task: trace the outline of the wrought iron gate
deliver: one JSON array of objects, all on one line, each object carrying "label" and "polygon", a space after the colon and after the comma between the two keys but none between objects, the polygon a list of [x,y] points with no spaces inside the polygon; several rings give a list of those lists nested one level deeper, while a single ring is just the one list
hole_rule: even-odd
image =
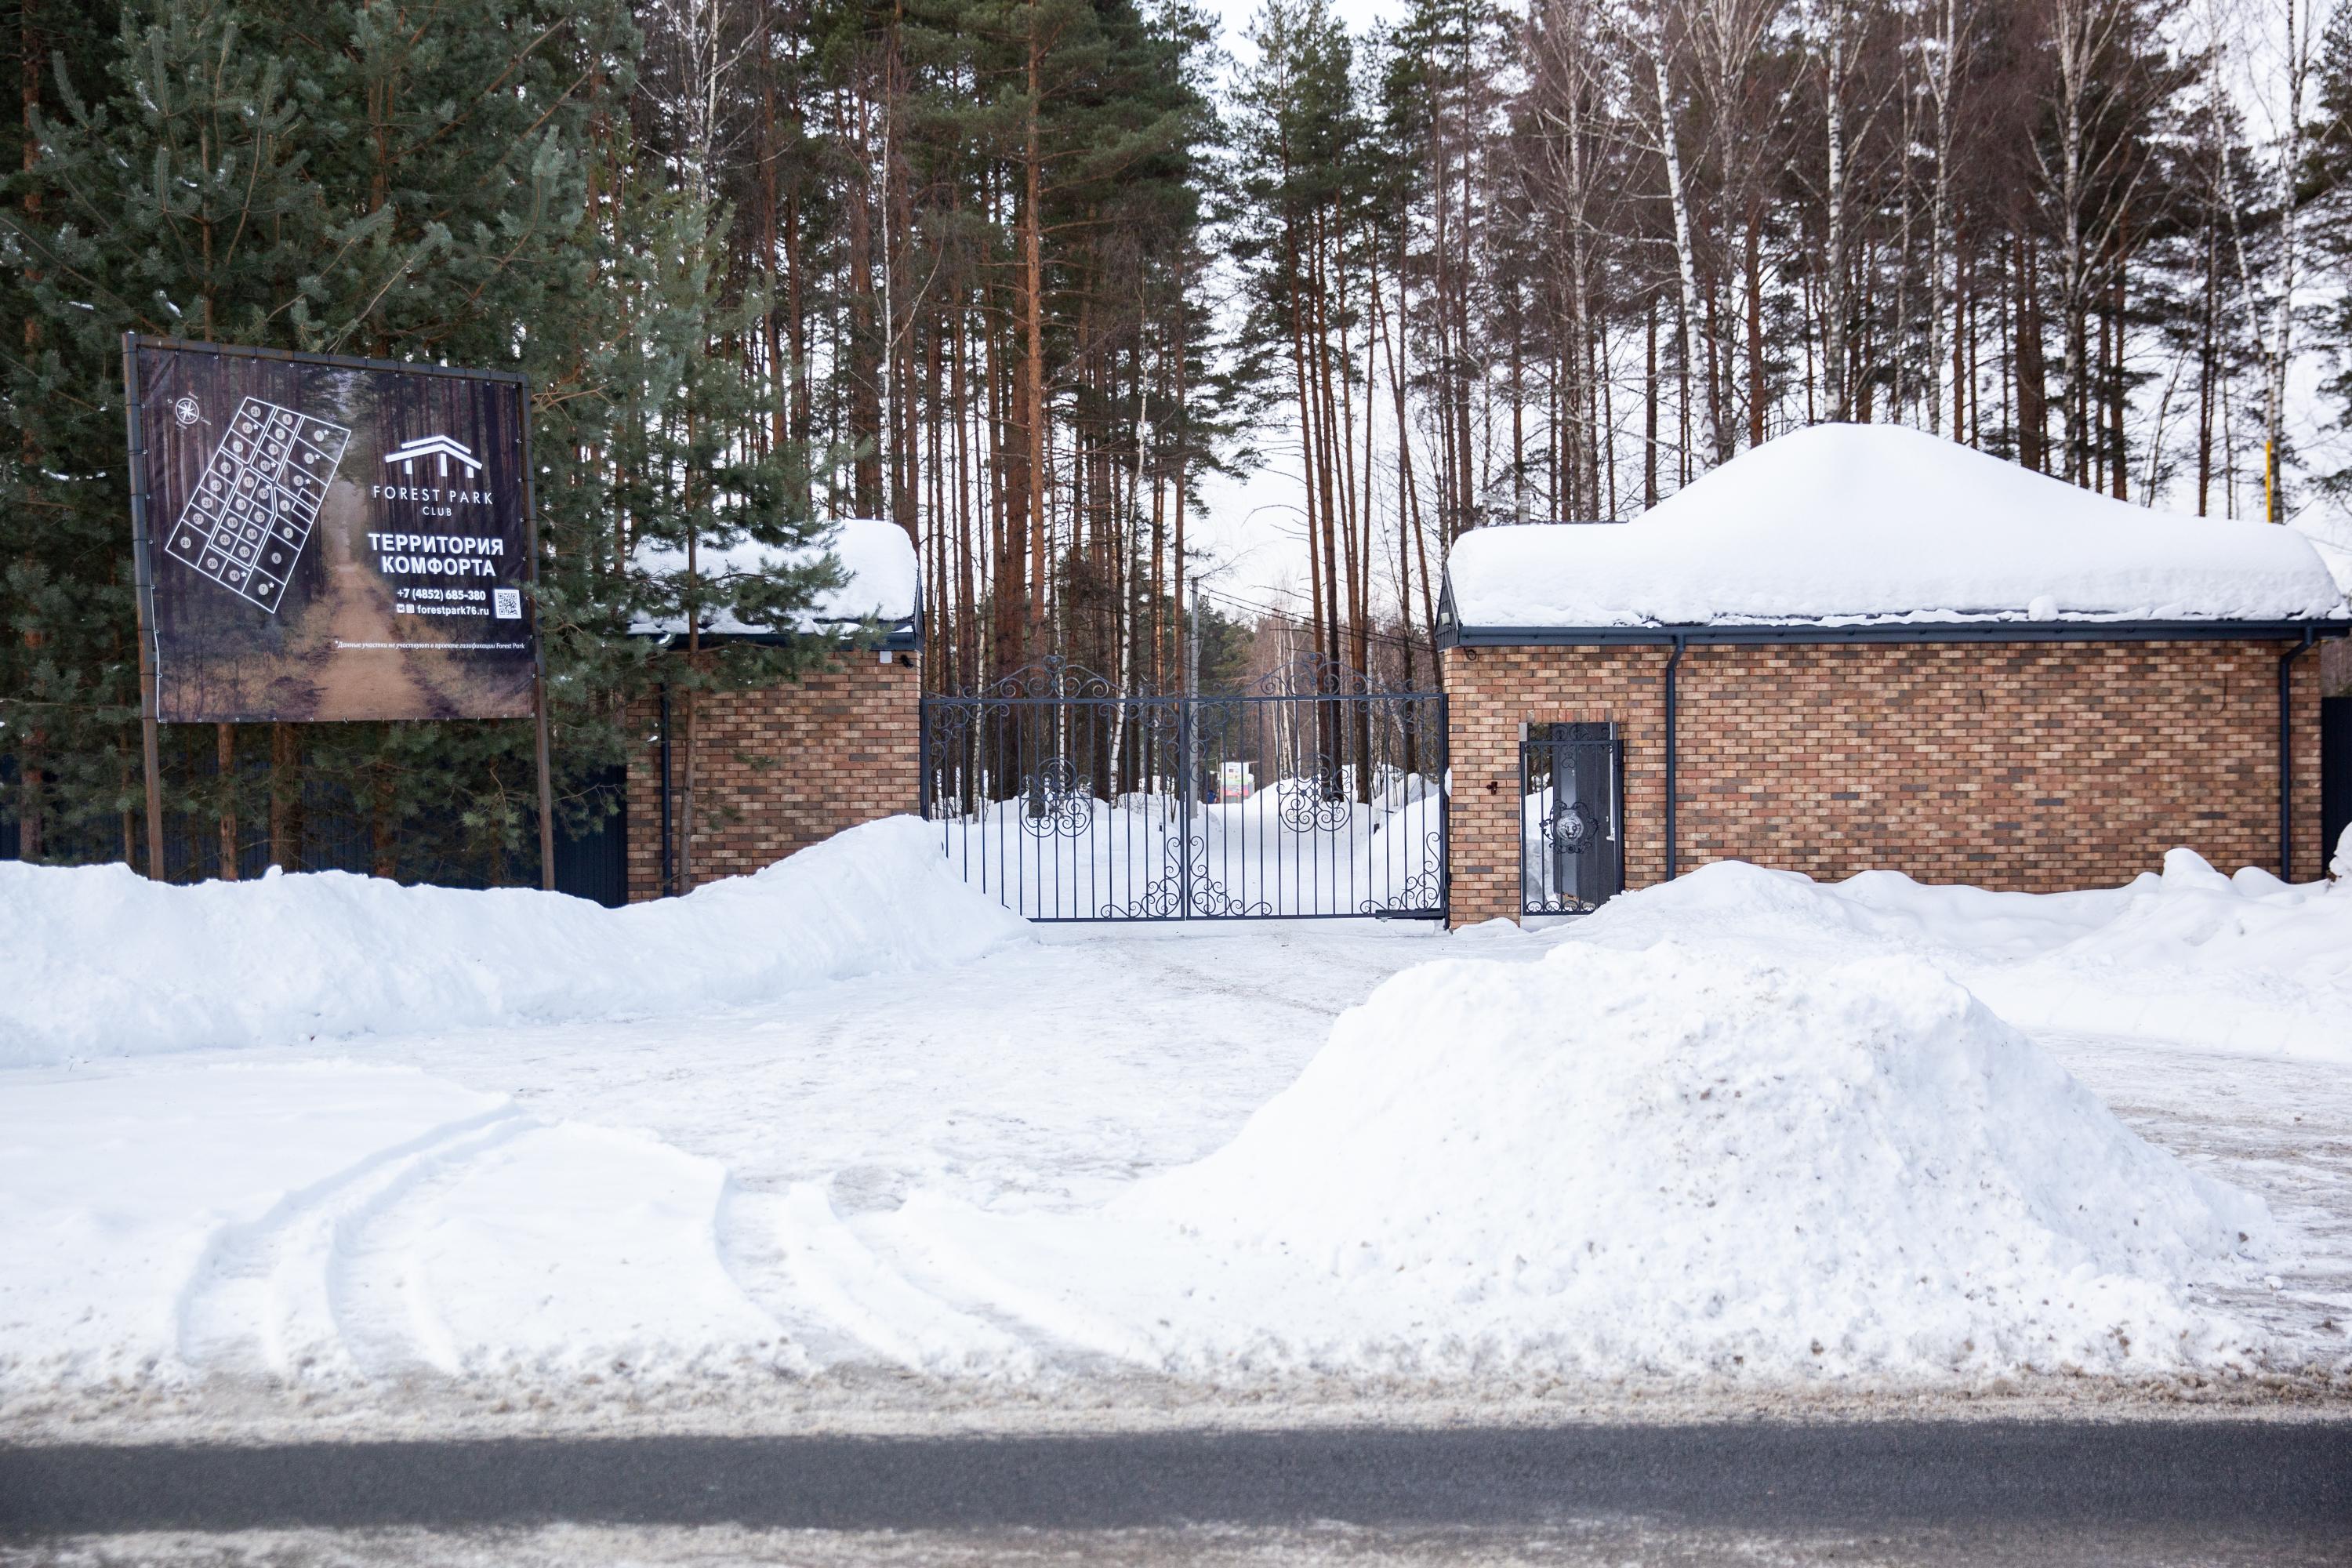
[{"label": "wrought iron gate", "polygon": [[1571,722],[1529,725],[1521,745],[1521,910],[1527,915],[1589,910],[1623,888],[1622,749],[1612,722]]},{"label": "wrought iron gate", "polygon": [[1121,692],[1101,675],[1051,659],[970,695],[926,696],[921,710],[921,811],[938,826],[951,867],[1021,914],[1041,921],[1359,917],[1442,919],[1445,912],[1446,700],[1441,692],[1382,690],[1360,673],[1309,660],[1275,672],[1244,693],[1206,696]]}]

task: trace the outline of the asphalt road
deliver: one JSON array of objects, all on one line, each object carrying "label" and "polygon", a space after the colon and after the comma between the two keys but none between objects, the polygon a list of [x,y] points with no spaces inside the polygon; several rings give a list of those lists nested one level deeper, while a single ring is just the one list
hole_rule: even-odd
[{"label": "asphalt road", "polygon": [[1911,1531],[1999,1522],[2007,1530],[2267,1531],[2352,1545],[2352,1422],[2116,1424],[1960,1422],[1154,1434],[1009,1438],[705,1437],[317,1444],[280,1447],[103,1446],[0,1448],[0,1542],[143,1531],[471,1529],[570,1523],[845,1531],[1128,1530],[1211,1525],[1265,1530],[1333,1521],[1378,1529],[1532,1526],[1572,1518],[1637,1517],[1690,1529]]}]

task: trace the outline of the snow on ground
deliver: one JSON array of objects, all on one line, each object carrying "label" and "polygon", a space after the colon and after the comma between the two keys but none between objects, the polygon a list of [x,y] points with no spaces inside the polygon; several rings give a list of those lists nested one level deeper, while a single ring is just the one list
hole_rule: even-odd
[{"label": "snow on ground", "polygon": [[942,865],[929,828],[897,817],[859,827],[755,875],[710,884],[684,898],[612,910],[582,900],[529,889],[464,890],[410,886],[337,872],[163,888],[119,865],[58,869],[0,861],[0,1066],[523,1020],[605,1018],[778,995],[824,980],[966,961],[1028,932],[1021,921],[967,889]]},{"label": "snow on ground", "polygon": [[244,1363],[281,1373],[299,1348],[268,1328],[288,1314],[321,1320],[328,1303],[273,1266],[276,1233],[299,1226],[321,1198],[341,1188],[387,1193],[437,1145],[492,1138],[515,1120],[506,1097],[478,1092],[410,1068],[309,1061],[285,1067],[156,1068],[136,1076],[12,1083],[0,1108],[0,1224],[8,1265],[0,1270],[0,1358],[10,1379],[130,1382],[185,1364]]},{"label": "snow on ground", "polygon": [[[1576,927],[1575,940],[1633,949],[1669,940],[1824,960],[1900,953],[1920,957],[1959,980],[2009,1022],[2030,1029],[2140,1035],[2221,1049],[2352,1063],[2352,877],[2293,887],[2253,867],[2225,877],[2190,850],[2171,850],[2159,872],[2145,873],[2122,888],[2041,896],[1920,884],[1897,872],[1868,872],[1834,885],[1734,861],[1708,866],[1669,884],[1615,900]],[[2352,860],[2350,844],[2336,852],[2338,864]]]},{"label": "snow on ground", "polygon": [[1109,1353],[1203,1380],[1239,1363],[1271,1371],[1364,1366],[1473,1379],[1483,1366],[1551,1376],[1924,1377],[2082,1370],[2126,1374],[2248,1364],[2248,1330],[2185,1304],[2189,1286],[2252,1278],[2247,1255],[2276,1241],[2262,1201],[2205,1178],[2135,1136],[2054,1061],[1941,973],[1912,959],[1785,968],[1669,942],[1638,953],[1564,942],[1536,965],[1452,960],[1403,973],[1339,1018],[1329,1046],[1217,1154],[1145,1182],[1090,1215],[998,1217],[934,1200],[908,1203],[886,1232],[897,1249],[982,1296],[1015,1300]]},{"label": "snow on ground", "polygon": [[1822,425],[1789,433],[1715,468],[1626,526],[1476,529],[1453,547],[1446,565],[1454,605],[1464,627],[1596,627],[1661,624],[1984,620],[2343,618],[2346,599],[2309,540],[2297,531],[2244,521],[2165,514],[2096,495],[1928,434],[1895,426]]},{"label": "snow on ground", "polygon": [[[817,905],[740,894],[745,947],[782,949],[792,984],[753,984],[730,956],[708,998],[679,986],[599,1010],[641,957],[587,948],[572,1003],[367,1018],[372,1033],[324,1044],[294,1007],[237,1015],[226,1048],[138,1058],[146,1014],[123,1006],[89,1055],[0,1073],[0,1417],[16,1426],[254,1397],[389,1420],[442,1389],[483,1409],[716,1400],[730,1418],[794,1389],[950,1402],[1260,1401],[1314,1378],[1364,1396],[1500,1397],[1648,1380],[1686,1388],[1976,1386],[2002,1369],[2075,1366],[2137,1385],[2162,1373],[2340,1388],[2352,1313],[2352,1093],[2324,1031],[2231,1032],[2217,1055],[2201,1023],[2254,986],[2280,1019],[2341,995],[2347,887],[2325,892],[2203,876],[2180,860],[2129,889],[2033,899],[1867,878],[1831,888],[1738,867],[1713,868],[1541,933],[1365,923],[1050,930],[1007,942],[989,907],[954,910],[970,959],[941,935],[918,954],[873,924],[862,963],[833,967]],[[2017,1019],[1992,996],[2084,996],[2083,974],[2135,1005],[2114,1028]],[[255,946],[220,945],[207,974],[151,934],[135,945],[200,997],[231,994]],[[471,931],[428,902],[401,949],[426,964],[425,931]],[[1580,1238],[1645,1266],[1612,1271],[1561,1257]],[[18,996],[43,973],[0,955],[0,994]],[[1937,1281],[1967,1274],[1981,1293],[1970,1317]],[[1938,975],[1951,975],[2032,1037],[2022,1041]],[[82,916],[85,941],[129,935]]]}]

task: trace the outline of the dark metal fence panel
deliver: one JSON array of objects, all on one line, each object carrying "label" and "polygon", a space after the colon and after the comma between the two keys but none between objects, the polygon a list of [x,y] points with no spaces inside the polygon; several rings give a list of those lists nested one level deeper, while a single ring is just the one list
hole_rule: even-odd
[{"label": "dark metal fence panel", "polygon": [[2321,866],[2326,867],[2347,826],[2352,826],[2352,696],[2322,699],[2322,841]]},{"label": "dark metal fence panel", "polygon": [[1376,690],[1360,675],[1312,662],[1278,671],[1247,692],[1211,696],[1118,693],[1106,678],[1055,660],[973,694],[926,697],[922,715],[923,814],[940,826],[943,851],[964,879],[1032,920],[1060,921],[1380,917],[1442,918],[1444,912],[1446,712],[1442,693]]},{"label": "dark metal fence panel", "polygon": [[560,813],[554,837],[554,885],[557,891],[619,909],[628,901],[626,846],[625,766],[617,765],[599,771],[587,784],[592,813],[589,825],[577,833],[568,829]]},{"label": "dark metal fence panel", "polygon": [[1530,724],[1521,745],[1521,910],[1528,915],[1587,911],[1622,889],[1623,870],[1622,749],[1612,722]]},{"label": "dark metal fence panel", "polygon": [[[557,890],[616,908],[626,902],[625,819],[620,808],[626,772],[618,766],[597,772],[584,785],[605,814],[577,835],[559,822],[555,838]],[[528,838],[516,854],[487,858],[453,849],[447,833],[412,826],[394,827],[389,847],[394,877],[402,882],[464,889],[537,885],[537,845]],[[314,777],[305,780],[300,800],[299,861],[290,870],[373,873],[377,858],[374,829],[365,806],[337,781]],[[108,817],[72,823],[51,821],[44,836],[44,862],[57,865],[139,863],[132,831]],[[218,819],[199,814],[166,812],[163,850],[168,881],[194,883],[218,875]],[[268,816],[263,812],[241,819],[236,857],[240,879],[258,879],[272,863]],[[11,795],[0,793],[0,861],[18,858],[22,841]],[[14,759],[0,755],[0,792],[8,792],[17,777]],[[265,773],[267,763],[255,759],[243,765],[257,782]],[[209,753],[198,758],[198,776],[211,776],[215,771]]]}]

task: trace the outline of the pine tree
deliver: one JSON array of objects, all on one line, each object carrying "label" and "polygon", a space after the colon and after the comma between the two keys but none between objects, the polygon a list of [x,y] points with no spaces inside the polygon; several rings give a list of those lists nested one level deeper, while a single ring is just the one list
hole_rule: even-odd
[{"label": "pine tree", "polygon": [[[16,746],[26,788],[44,796],[19,814],[48,824],[42,850],[51,858],[85,858],[108,851],[106,819],[124,820],[139,788],[132,745],[138,705],[119,345],[124,330],[284,343],[293,329],[280,324],[316,299],[307,278],[334,224],[306,169],[297,82],[268,39],[229,5],[183,3],[149,17],[126,7],[100,97],[61,80],[62,119],[36,121],[34,166],[17,178],[10,242],[38,347],[12,364],[7,411],[16,456],[4,491],[8,626],[0,650],[0,705],[28,741]],[[215,737],[175,732],[173,806],[234,816],[233,775],[208,790],[197,784],[199,746]]]},{"label": "pine tree", "polygon": [[[0,713],[17,733],[39,727],[43,804],[72,837],[52,840],[64,858],[129,855],[104,828],[140,792],[119,342],[125,330],[294,349],[520,370],[532,379],[542,584],[540,604],[564,805],[574,819],[609,804],[583,799],[578,784],[619,757],[625,698],[649,677],[647,647],[625,634],[652,586],[627,559],[636,539],[676,533],[685,515],[758,517],[778,539],[807,532],[777,504],[786,452],[766,452],[755,481],[737,458],[752,410],[728,401],[741,378],[710,356],[729,336],[709,255],[723,215],[708,198],[680,203],[663,165],[639,159],[626,134],[639,37],[618,1],[484,0],[457,11],[390,0],[251,6],[223,0],[157,0],[128,8],[99,79],[61,83],[62,114],[42,117],[9,214],[10,285],[28,300],[41,351],[11,364],[7,416],[14,426],[0,552],[9,575]],[[320,801],[361,836],[379,874],[527,880],[533,854],[532,733],[524,723],[285,725],[263,737],[166,729],[168,806],[224,823],[224,854],[173,869],[204,874],[260,849],[300,864],[303,804]],[[818,569],[768,585],[766,611],[785,620],[824,575]],[[750,662],[769,669],[800,657],[790,648]]]}]

